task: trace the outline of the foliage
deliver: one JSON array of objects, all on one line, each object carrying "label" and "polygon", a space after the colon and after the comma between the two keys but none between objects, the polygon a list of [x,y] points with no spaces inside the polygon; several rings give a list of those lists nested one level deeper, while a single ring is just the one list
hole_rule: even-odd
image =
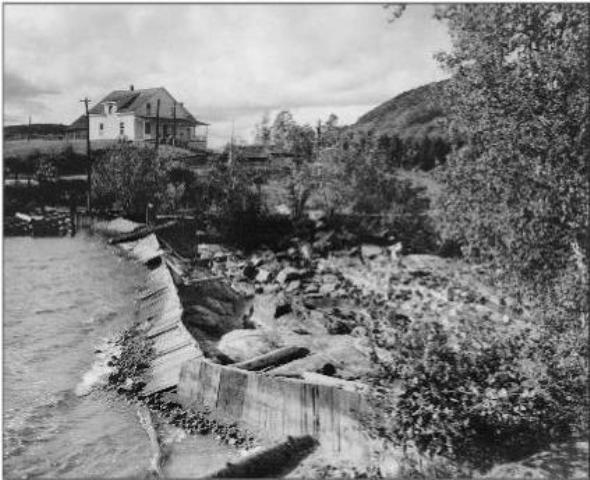
[{"label": "foliage", "polygon": [[532,4],[503,5],[456,5],[438,8],[438,16],[448,23],[453,41],[452,52],[439,55],[439,60],[454,76],[447,85],[448,107],[451,113],[452,131],[467,138],[467,145],[454,151],[440,175],[446,187],[443,224],[447,226],[443,235],[460,239],[471,257],[492,261],[531,284],[543,284],[564,267],[574,245],[582,247],[585,266],[587,262],[588,204],[587,161],[589,97],[588,80],[588,8],[582,5]]},{"label": "foliage", "polygon": [[75,152],[71,145],[67,145],[63,150],[46,152],[36,149],[25,155],[11,155],[6,157],[4,163],[5,173],[11,176],[15,176],[24,175],[31,176],[38,172],[40,164],[46,164],[51,163],[55,169],[55,175],[72,175],[86,173],[86,155]]},{"label": "foliage", "polygon": [[214,221],[218,230],[228,242],[247,248],[252,247],[260,241],[260,230],[268,219],[268,213],[264,206],[260,187],[259,174],[249,169],[238,160],[230,165],[220,163],[215,166],[206,178],[200,179],[194,185],[191,190],[194,202],[201,211],[205,211]]},{"label": "foliage", "polygon": [[255,140],[255,144],[265,146],[269,146],[271,142],[271,129],[269,126],[270,119],[267,112],[265,113],[262,118],[260,123],[256,125]]},{"label": "foliage", "polygon": [[147,205],[151,203],[157,209],[166,204],[168,178],[167,173],[167,163],[157,155],[153,149],[141,148],[122,143],[107,150],[94,161],[92,172],[92,192],[95,205],[109,207],[116,203],[129,217],[143,218]]},{"label": "foliage", "polygon": [[583,397],[586,385],[585,345],[578,340],[580,348],[566,353],[560,348],[563,338],[548,338],[529,328],[504,331],[497,325],[472,322],[466,319],[453,328],[445,328],[438,321],[403,324],[376,320],[372,328],[374,345],[387,351],[387,356],[374,355],[380,369],[375,376],[377,394],[374,400],[380,414],[373,422],[375,432],[397,443],[416,445],[420,450],[467,462],[473,466],[486,467],[500,459],[514,459],[571,432],[576,425],[583,429],[588,399]]},{"label": "foliage", "polygon": [[[300,125],[296,123],[289,111],[281,111],[276,117],[271,129],[271,135],[274,147],[279,151],[287,153],[293,156],[293,163],[291,167],[287,187],[289,194],[292,216],[297,221],[301,219],[306,205],[312,193],[317,188],[317,180],[314,169],[311,165],[316,153],[316,131],[309,125]],[[332,119],[332,123],[336,120]]]},{"label": "foliage", "polygon": [[319,172],[317,182],[318,187],[317,206],[325,209],[330,216],[339,213],[353,214],[359,231],[390,231],[398,241],[402,241],[407,252],[430,252],[435,249],[437,240],[432,224],[426,213],[429,207],[429,201],[423,194],[423,190],[412,186],[410,182],[399,178],[390,160],[389,154],[373,136],[365,133],[348,133],[340,136],[338,143],[334,147],[321,151],[317,167]]},{"label": "foliage", "polygon": [[453,75],[445,87],[453,150],[437,173],[444,187],[441,221],[443,237],[460,241],[468,258],[487,261],[506,286],[510,285],[524,302],[527,296],[538,318],[527,327],[508,329],[494,323],[476,323],[467,319],[450,328],[438,322],[399,324],[396,316],[378,315],[372,331],[377,366],[375,400],[382,413],[374,424],[377,434],[406,445],[412,443],[424,451],[466,461],[508,459],[577,431],[587,433],[588,313],[588,187],[587,183],[588,107],[588,8],[582,5],[496,4],[438,6],[436,15],[448,24],[454,44],[451,52],[437,56]]}]

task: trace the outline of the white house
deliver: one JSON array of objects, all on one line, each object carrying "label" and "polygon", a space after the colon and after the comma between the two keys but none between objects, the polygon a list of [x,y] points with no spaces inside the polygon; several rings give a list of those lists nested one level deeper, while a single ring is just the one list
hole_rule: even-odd
[{"label": "white house", "polygon": [[[89,110],[90,140],[106,140],[121,139],[137,141],[147,141],[156,139],[156,123],[160,131],[158,137],[161,143],[171,143],[173,138],[178,144],[191,144],[202,148],[206,148],[207,134],[207,124],[198,120],[163,87],[136,90],[132,86],[127,90],[114,90]],[[84,114],[72,124],[69,129],[71,136],[78,138],[86,136],[86,118]]]}]

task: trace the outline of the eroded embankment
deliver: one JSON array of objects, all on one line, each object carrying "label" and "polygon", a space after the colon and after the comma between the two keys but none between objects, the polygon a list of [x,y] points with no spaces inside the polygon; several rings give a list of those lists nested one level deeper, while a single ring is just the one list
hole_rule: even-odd
[{"label": "eroded embankment", "polygon": [[[155,235],[151,234],[141,239],[121,244],[121,248],[148,268],[147,286],[140,296],[138,308],[139,328],[136,333],[151,342],[149,379],[140,393],[149,407],[167,411],[169,420],[178,425],[200,433],[214,433],[235,445],[252,444],[253,437],[243,433],[246,429],[254,431],[266,443],[280,441],[288,435],[303,437],[309,432],[330,450],[350,454],[358,443],[360,428],[354,419],[361,408],[362,398],[358,395],[325,386],[309,385],[304,382],[287,381],[213,364],[204,360],[197,338],[207,345],[225,332],[243,324],[247,317],[244,313],[248,302],[226,285],[217,285],[212,294],[210,283],[220,283],[219,279],[206,278],[206,272],[186,274],[182,259],[162,249]],[[207,365],[217,373],[218,382],[211,382],[209,378],[201,376],[196,380],[179,374],[181,368],[190,370],[195,361]],[[173,391],[160,396],[163,391],[178,388],[178,399],[187,410],[180,409]],[[199,316],[198,327],[190,329],[197,335],[191,335],[185,326],[193,324],[194,315]],[[218,399],[212,403],[199,402],[198,398],[214,396]],[[132,391],[129,380],[124,380],[122,390]],[[192,400],[190,392],[194,390],[201,396]],[[248,385],[248,389],[239,388]]]}]

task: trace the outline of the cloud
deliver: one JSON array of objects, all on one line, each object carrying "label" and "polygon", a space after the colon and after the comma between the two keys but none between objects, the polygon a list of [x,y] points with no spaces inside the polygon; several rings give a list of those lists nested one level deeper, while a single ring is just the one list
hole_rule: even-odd
[{"label": "cloud", "polygon": [[[403,91],[445,77],[432,58],[433,53],[450,45],[445,26],[432,18],[432,5],[409,5],[403,17],[388,25],[386,12],[378,5],[294,4],[143,4],[64,5],[10,4],[5,7],[5,70],[13,77],[7,79],[14,97],[25,95],[42,103],[34,113],[52,122],[71,122],[81,114],[79,99],[87,95],[96,102],[113,89],[127,88],[130,83],[137,88],[164,86],[198,118],[212,124],[209,131],[215,145],[230,135],[233,120],[240,135],[247,136],[264,112],[289,109],[307,118],[313,114],[325,118],[332,111],[353,122],[352,113],[366,107],[365,111]],[[7,115],[13,115],[18,109],[14,102],[4,108]]]},{"label": "cloud", "polygon": [[16,73],[8,71],[4,75],[3,79],[4,99],[11,102],[16,101],[29,100],[43,95],[60,93],[58,90],[49,86],[34,84],[22,76]]}]

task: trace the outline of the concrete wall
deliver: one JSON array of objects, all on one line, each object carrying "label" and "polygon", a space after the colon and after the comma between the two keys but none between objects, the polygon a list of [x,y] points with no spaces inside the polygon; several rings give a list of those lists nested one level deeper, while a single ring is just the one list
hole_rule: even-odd
[{"label": "concrete wall", "polygon": [[203,359],[196,359],[185,363],[181,369],[178,390],[179,396],[185,408],[210,407],[214,416],[224,421],[235,421],[270,441],[282,439],[287,435],[296,436],[311,435],[319,440],[321,449],[333,454],[341,454],[354,461],[367,461],[370,454],[370,445],[367,437],[360,429],[359,414],[367,409],[366,401],[361,395],[330,386],[309,383],[291,379],[276,378],[215,364]]}]

